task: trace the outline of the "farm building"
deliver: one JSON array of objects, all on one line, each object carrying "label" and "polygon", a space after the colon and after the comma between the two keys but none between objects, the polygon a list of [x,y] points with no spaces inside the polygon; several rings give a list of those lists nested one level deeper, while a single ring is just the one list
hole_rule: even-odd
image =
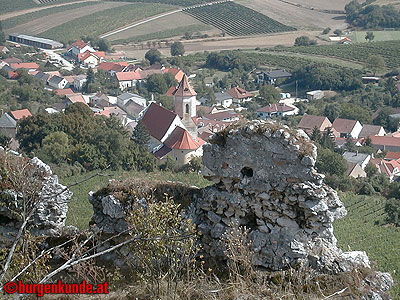
[{"label": "farm building", "polygon": [[31,36],[20,34],[10,34],[9,36],[9,40],[13,42],[19,43],[27,45],[45,49],[51,49],[62,48],[64,44],[48,39]]},{"label": "farm building", "polygon": [[307,98],[309,100],[315,100],[322,99],[324,96],[324,91],[320,90],[316,90],[312,91],[306,92]]}]

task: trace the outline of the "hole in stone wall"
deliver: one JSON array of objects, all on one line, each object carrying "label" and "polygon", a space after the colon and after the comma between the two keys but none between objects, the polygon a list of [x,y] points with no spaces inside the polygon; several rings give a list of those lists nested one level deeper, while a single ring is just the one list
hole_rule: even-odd
[{"label": "hole in stone wall", "polygon": [[241,171],[242,175],[248,177],[253,177],[253,169],[248,167],[244,167]]}]

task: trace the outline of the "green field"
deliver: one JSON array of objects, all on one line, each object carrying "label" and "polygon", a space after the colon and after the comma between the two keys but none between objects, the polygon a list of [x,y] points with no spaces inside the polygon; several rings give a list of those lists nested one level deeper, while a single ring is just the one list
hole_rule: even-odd
[{"label": "green field", "polygon": [[43,4],[38,4],[36,3],[32,0],[1,0],[1,9],[0,14],[3,14],[20,10],[51,5],[70,2],[75,1],[80,1],[78,0],[54,0],[50,2]]},{"label": "green field", "polygon": [[[373,43],[374,42],[381,41],[400,40],[400,31],[372,31],[374,35]],[[349,36],[355,44],[356,43],[364,43],[368,41],[365,38],[367,32],[365,31],[355,31],[354,33]]]},{"label": "green field", "polygon": [[[94,178],[79,185],[72,187],[71,190],[74,194],[73,200],[69,204],[69,210],[67,216],[67,225],[74,225],[81,229],[86,229],[93,214],[93,209],[88,199],[88,195],[89,191],[96,191],[106,186],[110,179],[125,180],[130,178],[134,178],[158,180],[163,180],[176,181],[200,187],[204,187],[210,184],[210,181],[206,180],[200,175],[192,173],[181,173],[163,172],[159,171],[148,173],[142,172],[110,171],[105,171],[106,176],[99,176]],[[89,177],[98,172],[89,172],[83,174],[60,179],[60,183],[67,185],[75,183]]]},{"label": "green field", "polygon": [[112,1],[117,1],[132,2],[136,2],[155,3],[159,3],[175,5],[182,6],[190,6],[204,3],[216,1],[214,0],[109,0]]},{"label": "green field", "polygon": [[9,29],[21,24],[23,24],[33,20],[54,14],[59,12],[63,12],[69,10],[86,6],[99,4],[101,2],[81,2],[83,3],[78,3],[61,6],[57,7],[53,7],[34,12],[25,14],[15,17],[9,18],[3,21],[2,20],[2,25],[3,29]]},{"label": "green field", "polygon": [[233,2],[218,3],[220,4],[202,6],[185,10],[183,11],[204,23],[209,24],[232,36],[241,36],[290,31],[295,30],[295,28],[285,25],[249,8]]},{"label": "green field", "polygon": [[344,251],[353,250],[361,250],[366,251],[372,263],[375,264],[377,269],[391,273],[395,280],[395,286],[392,290],[392,294],[397,300],[400,299],[400,228],[393,227],[385,224],[386,215],[384,211],[385,199],[380,197],[362,196],[348,194],[341,197],[348,211],[348,215],[344,218],[339,220],[334,223],[334,233],[338,240],[338,244]]},{"label": "green field", "polygon": [[92,14],[86,17],[79,18],[55,27],[40,34],[43,37],[53,39],[64,42],[75,40],[83,36],[98,36],[105,33],[142,19],[148,17],[167,11],[174,9],[175,7],[171,5],[150,3],[133,3],[109,9]]},{"label": "green field", "polygon": [[116,40],[111,41],[111,44],[123,44],[131,42],[138,42],[152,40],[156,40],[164,39],[177,36],[183,36],[187,32],[192,34],[211,29],[213,28],[209,26],[204,24],[192,24],[192,25],[176,27],[177,28],[156,32],[150,33],[129,38]]},{"label": "green field", "polygon": [[289,47],[277,47],[267,49],[270,51],[299,53],[317,55],[329,57],[334,57],[364,63],[368,61],[371,55],[378,55],[383,57],[388,68],[400,67],[399,51],[400,47],[400,40],[397,41],[386,41],[380,42],[362,43],[346,45],[335,44],[333,45],[324,45]]}]

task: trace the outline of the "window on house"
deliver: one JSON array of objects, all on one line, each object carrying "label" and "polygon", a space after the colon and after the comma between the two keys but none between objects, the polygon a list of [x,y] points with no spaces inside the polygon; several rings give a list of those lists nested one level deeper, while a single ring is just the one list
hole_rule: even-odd
[{"label": "window on house", "polygon": [[186,104],[185,109],[185,113],[189,113],[189,104]]}]

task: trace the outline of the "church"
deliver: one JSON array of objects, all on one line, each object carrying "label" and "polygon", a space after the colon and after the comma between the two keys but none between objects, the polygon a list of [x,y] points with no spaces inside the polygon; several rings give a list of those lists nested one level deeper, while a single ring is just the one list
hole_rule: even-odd
[{"label": "church", "polygon": [[156,103],[151,103],[146,110],[142,119],[143,123],[149,132],[151,137],[149,143],[150,151],[160,160],[170,157],[180,165],[188,164],[193,157],[199,157],[203,155],[202,147],[205,141],[198,137],[197,127],[193,119],[197,118],[196,111],[196,93],[189,83],[188,78],[185,73],[177,87],[173,88],[172,94],[174,98],[174,111],[169,110]]}]

